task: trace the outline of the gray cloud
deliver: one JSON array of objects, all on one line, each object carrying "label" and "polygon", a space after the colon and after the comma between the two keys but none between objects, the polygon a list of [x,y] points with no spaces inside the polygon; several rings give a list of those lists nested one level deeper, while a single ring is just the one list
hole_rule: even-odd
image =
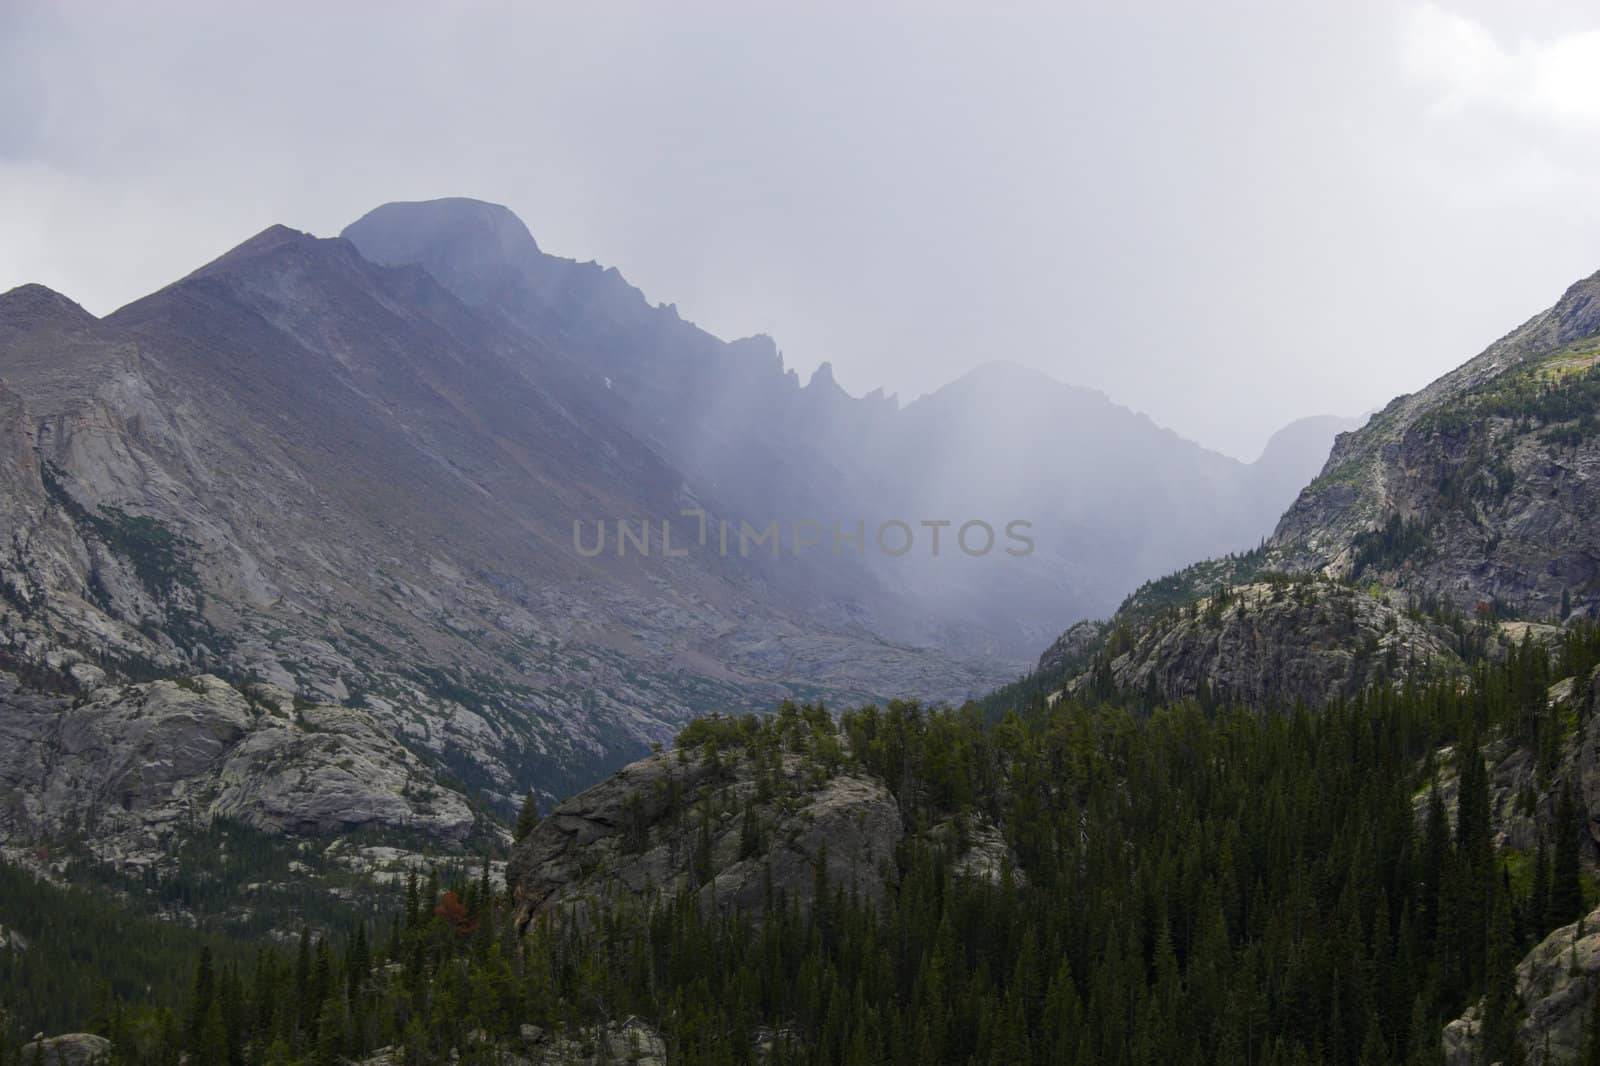
[{"label": "gray cloud", "polygon": [[828,358],[846,388],[927,392],[979,361],[1007,358],[1100,390],[1203,442],[1250,459],[1271,429],[1302,413],[1356,413],[1426,383],[1600,267],[1600,124],[1590,72],[1600,26],[1583,4],[1518,6],[1254,3],[1006,7],[986,16],[910,5],[797,10],[727,5],[607,5],[596,15],[565,5],[415,6],[399,16],[377,5],[289,5],[247,13],[195,5],[0,3],[0,288],[38,279],[102,313],[172,279],[273,221],[329,235],[379,201],[460,194],[507,202],[550,251],[615,264],[648,294],[723,335],[769,331],[803,371]]}]

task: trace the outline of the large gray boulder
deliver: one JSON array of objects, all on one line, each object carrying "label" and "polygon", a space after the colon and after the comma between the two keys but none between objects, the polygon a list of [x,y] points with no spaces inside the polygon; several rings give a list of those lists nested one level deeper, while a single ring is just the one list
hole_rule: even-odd
[{"label": "large gray boulder", "polygon": [[111,1047],[109,1040],[97,1035],[85,1033],[72,1033],[33,1041],[22,1048],[21,1062],[26,1066],[92,1066],[107,1062]]}]

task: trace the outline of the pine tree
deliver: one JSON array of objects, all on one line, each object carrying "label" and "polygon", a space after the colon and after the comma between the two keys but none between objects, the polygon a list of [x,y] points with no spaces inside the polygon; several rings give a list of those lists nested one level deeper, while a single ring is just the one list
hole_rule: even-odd
[{"label": "pine tree", "polygon": [[[199,1049],[210,1010],[216,1003],[216,980],[211,950],[208,946],[202,948],[191,990],[188,1012],[188,1043],[190,1048]],[[220,1022],[220,1007],[218,1014]]]},{"label": "pine tree", "polygon": [[1577,1066],[1600,1066],[1600,985],[1591,994],[1590,1006],[1586,1019],[1583,1034],[1583,1042]]},{"label": "pine tree", "polygon": [[1482,1033],[1484,1061],[1510,1064],[1521,1061],[1521,1049],[1517,1034],[1521,1009],[1516,983],[1516,966],[1519,955],[1512,931],[1510,892],[1507,887],[1495,892],[1489,932],[1488,953],[1485,976]]},{"label": "pine tree", "polygon": [[405,925],[408,930],[416,928],[419,923],[421,915],[418,883],[415,868],[408,869],[407,875]]},{"label": "pine tree", "polygon": [[214,1063],[223,1066],[229,1062],[229,1040],[220,1000],[213,997],[205,1013],[194,1046],[194,1061],[202,1063]]},{"label": "pine tree", "polygon": [[1535,939],[1540,939],[1552,928],[1548,923],[1551,912],[1550,899],[1550,885],[1551,879],[1549,859],[1543,835],[1538,840],[1534,861],[1534,875],[1531,893],[1528,899],[1529,924]]},{"label": "pine tree", "polygon": [[1582,827],[1570,781],[1565,783],[1558,798],[1555,832],[1555,848],[1548,906],[1546,914],[1546,929],[1554,929],[1577,920],[1585,912],[1581,876],[1581,859]]},{"label": "pine tree", "polygon": [[371,966],[371,959],[366,930],[366,921],[358,922],[356,933],[348,955],[347,964],[348,997],[353,1002],[359,999],[364,984],[370,974]]},{"label": "pine tree", "polygon": [[537,798],[533,791],[529,790],[524,799],[519,811],[515,826],[514,836],[515,842],[520,842],[536,828],[540,820]]},{"label": "pine tree", "polygon": [[331,993],[318,1012],[315,1041],[314,1066],[337,1066],[343,1044],[343,1031],[344,1019],[342,1007],[336,995]]},{"label": "pine tree", "polygon": [[739,854],[740,859],[753,858],[761,853],[763,844],[760,820],[753,803],[747,802],[742,815]]}]

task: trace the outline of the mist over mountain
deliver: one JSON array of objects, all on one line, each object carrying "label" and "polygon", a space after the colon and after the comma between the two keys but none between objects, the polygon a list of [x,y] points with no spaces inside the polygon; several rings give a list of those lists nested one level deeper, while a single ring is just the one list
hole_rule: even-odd
[{"label": "mist over mountain", "polygon": [[[1013,363],[991,363],[906,406],[878,391],[856,399],[839,388],[825,362],[803,386],[768,337],[722,342],[680,317],[675,308],[651,305],[615,271],[548,255],[508,209],[467,199],[385,204],[345,229],[343,235],[375,263],[421,266],[464,301],[564,354],[581,371],[601,376],[629,430],[742,518],[865,525],[869,531],[894,518],[909,525],[920,540],[902,559],[867,552],[866,567],[887,596],[855,597],[880,629],[906,641],[1015,659],[1032,656],[1069,620],[1106,612],[1141,580],[1201,556],[1254,546],[1322,461],[1343,420],[1314,418],[1275,438],[1259,463],[1243,464],[1188,442],[1093,391],[1071,387]],[[1000,530],[1014,519],[1031,523],[1036,550],[1025,558],[967,556],[954,541],[961,525],[977,519]],[[832,598],[860,588],[858,569],[833,567],[833,574],[805,573],[800,589]],[[927,522],[949,522],[937,560]],[[971,547],[983,544],[983,531],[973,529]]]}]

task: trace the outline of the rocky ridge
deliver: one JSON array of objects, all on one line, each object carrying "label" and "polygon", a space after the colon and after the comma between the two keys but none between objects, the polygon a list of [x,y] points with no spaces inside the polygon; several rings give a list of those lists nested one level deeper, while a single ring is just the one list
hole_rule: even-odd
[{"label": "rocky ridge", "polygon": [[[1267,707],[1300,702],[1312,707],[1359,694],[1381,677],[1420,680],[1460,674],[1465,670],[1448,631],[1396,609],[1383,595],[1318,578],[1307,580],[1278,579],[1224,588],[1147,626],[1128,650],[1108,659],[1102,681],[1128,691],[1149,692],[1166,699],[1194,696],[1238,706]],[[1087,672],[1068,684],[1071,691],[1097,680]]]},{"label": "rocky ridge", "polygon": [[[1597,440],[1594,430],[1594,368],[1600,352],[1600,279],[1600,272],[1572,285],[1557,303],[1416,394],[1395,399],[1360,431],[1339,436],[1325,468],[1281,519],[1270,544],[1287,567],[1353,575],[1368,572],[1471,608],[1481,601],[1502,601],[1513,613],[1548,619],[1558,614],[1564,589],[1574,610],[1593,607],[1597,593],[1593,542]],[[1392,521],[1427,534],[1386,544],[1377,538]]]},{"label": "rocky ridge", "polygon": [[[1269,702],[1321,701],[1363,686],[1371,653],[1444,670],[1456,665],[1468,632],[1495,653],[1494,623],[1507,618],[1552,625],[1600,613],[1600,284],[1598,273],[1572,286],[1554,306],[1415,395],[1399,397],[1357,430],[1340,434],[1325,467],[1284,514],[1271,538],[1257,550],[1202,561],[1138,588],[1105,625],[1070,629],[1039,659],[1038,675],[1059,684],[1087,681],[1089,666],[1118,685],[1150,685],[1165,698],[1193,696],[1204,686]],[[1317,610],[1275,608],[1241,628],[1246,612],[1214,609],[1220,598],[1252,603],[1262,582],[1275,587],[1316,577]]]}]

